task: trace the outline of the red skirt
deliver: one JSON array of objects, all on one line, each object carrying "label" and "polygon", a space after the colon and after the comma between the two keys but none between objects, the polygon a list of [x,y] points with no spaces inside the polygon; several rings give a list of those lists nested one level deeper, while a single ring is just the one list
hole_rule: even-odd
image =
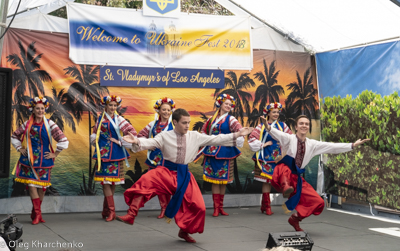
[{"label": "red skirt", "polygon": [[[177,186],[177,171],[172,171],[162,166],[150,170],[145,174],[130,188],[124,192],[125,201],[129,206],[135,196],[140,195],[144,197],[144,204],[153,197],[157,195],[167,195],[171,196],[175,193]],[[180,208],[178,212],[175,216],[175,222],[183,231],[190,234],[197,233],[203,233],[205,221],[205,205],[203,197],[195,179],[193,175],[192,174]]]},{"label": "red skirt", "polygon": [[[299,217],[305,218],[311,215],[311,214],[318,215],[323,211],[324,207],[324,201],[318,194],[311,185],[303,179],[302,186],[302,190],[299,203],[295,208],[297,212]],[[275,167],[274,172],[272,178],[272,185],[277,191],[282,192],[283,188],[281,185],[281,180],[284,175],[289,181],[290,179],[290,184],[295,190],[290,196],[291,197],[296,193],[296,188],[297,184],[298,176],[292,173],[289,167],[284,164],[280,164]]]}]

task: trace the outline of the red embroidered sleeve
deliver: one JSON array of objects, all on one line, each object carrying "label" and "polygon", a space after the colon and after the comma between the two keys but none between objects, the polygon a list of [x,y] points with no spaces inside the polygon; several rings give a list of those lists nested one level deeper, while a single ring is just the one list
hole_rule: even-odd
[{"label": "red embroidered sleeve", "polygon": [[53,121],[49,120],[49,124],[52,138],[56,141],[57,141],[57,146],[56,151],[61,151],[68,148],[69,141],[68,141],[66,137],[58,126]]},{"label": "red embroidered sleeve", "polygon": [[289,127],[288,127],[286,123],[284,123],[284,132],[289,134],[293,134]]},{"label": "red embroidered sleeve", "polygon": [[151,128],[151,123],[149,123],[146,127],[141,130],[138,135],[138,138],[142,137],[147,138],[149,137],[149,133]]},{"label": "red embroidered sleeve", "polygon": [[26,127],[27,121],[26,121],[15,131],[13,133],[11,137],[11,141],[12,145],[16,148],[17,152],[22,146],[22,137]]},{"label": "red embroidered sleeve", "polygon": [[260,137],[261,125],[260,123],[252,132],[249,136],[249,140],[248,142],[250,143],[256,140],[259,140]]},{"label": "red embroidered sleeve", "polygon": [[135,136],[137,136],[137,133],[133,126],[124,119],[125,118],[120,117],[122,121],[121,121],[119,126],[121,131],[122,131],[124,135],[127,135],[128,133],[129,132]]},{"label": "red embroidered sleeve", "polygon": [[229,123],[231,132],[236,132],[240,131],[241,128],[242,130],[242,126],[236,118],[232,116],[230,116],[230,120]]}]

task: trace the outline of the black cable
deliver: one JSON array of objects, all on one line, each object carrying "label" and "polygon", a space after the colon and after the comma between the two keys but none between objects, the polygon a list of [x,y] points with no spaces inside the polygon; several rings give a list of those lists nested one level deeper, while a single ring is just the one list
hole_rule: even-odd
[{"label": "black cable", "polygon": [[19,2],[16,10],[14,14],[12,19],[4,32],[0,37],[0,41],[2,39],[8,30],[12,23],[16,15],[20,5],[21,1],[22,0],[19,0]]}]

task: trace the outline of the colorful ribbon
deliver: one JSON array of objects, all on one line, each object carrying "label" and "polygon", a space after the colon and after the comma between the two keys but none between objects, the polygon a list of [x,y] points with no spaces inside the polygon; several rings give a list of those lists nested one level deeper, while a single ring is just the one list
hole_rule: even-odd
[{"label": "colorful ribbon", "polygon": [[[265,125],[263,123],[261,128],[260,135],[260,140],[263,145],[264,145],[266,140],[269,133],[265,129]],[[259,156],[261,153],[263,161],[265,164],[264,157],[264,146],[263,148],[256,152],[256,155],[257,165],[260,169],[262,171],[262,167],[260,162],[259,160]],[[277,120],[276,120],[271,124],[271,128],[275,125],[277,124],[280,131],[283,131],[283,129]],[[262,172],[261,172],[261,176],[265,176],[270,179],[272,179],[273,178],[269,175],[267,175]],[[264,135],[263,136],[265,130],[266,131],[266,134]]]}]

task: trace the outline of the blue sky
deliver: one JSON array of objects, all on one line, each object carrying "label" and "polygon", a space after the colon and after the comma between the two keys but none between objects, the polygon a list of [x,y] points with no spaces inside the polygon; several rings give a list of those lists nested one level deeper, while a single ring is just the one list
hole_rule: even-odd
[{"label": "blue sky", "polygon": [[367,89],[383,95],[387,95],[400,90],[400,41],[387,43],[352,49],[332,52],[328,52],[316,54],[320,96],[324,97],[343,96],[350,94],[355,98],[358,94]]}]

